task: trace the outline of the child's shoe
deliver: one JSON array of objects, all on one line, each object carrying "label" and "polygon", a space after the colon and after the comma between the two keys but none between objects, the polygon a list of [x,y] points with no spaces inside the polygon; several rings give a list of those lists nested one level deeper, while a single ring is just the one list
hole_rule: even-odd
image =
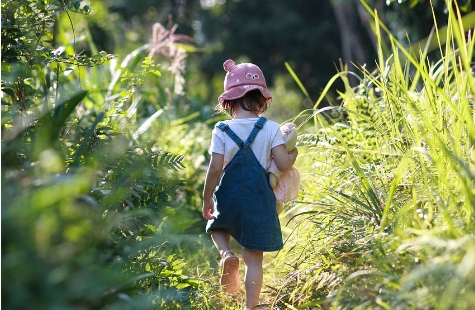
[{"label": "child's shoe", "polygon": [[220,283],[224,291],[228,293],[232,293],[238,291],[240,287],[241,282],[239,276],[239,259],[229,250],[222,253],[222,258],[220,264],[222,267],[222,272],[221,276]]}]

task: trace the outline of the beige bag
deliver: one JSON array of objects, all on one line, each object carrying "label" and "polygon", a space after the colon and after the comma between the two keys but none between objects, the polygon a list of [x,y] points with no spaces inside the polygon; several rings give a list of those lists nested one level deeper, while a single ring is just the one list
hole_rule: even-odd
[{"label": "beige bag", "polygon": [[275,188],[273,189],[277,202],[285,203],[293,200],[297,198],[300,187],[300,176],[299,172],[295,166],[292,166],[290,169],[282,173],[280,177],[277,181]]}]

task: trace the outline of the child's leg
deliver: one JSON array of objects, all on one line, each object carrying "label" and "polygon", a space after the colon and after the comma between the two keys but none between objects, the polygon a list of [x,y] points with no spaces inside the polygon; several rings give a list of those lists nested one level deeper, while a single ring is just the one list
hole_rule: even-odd
[{"label": "child's leg", "polygon": [[238,291],[240,287],[241,282],[239,276],[239,260],[230,250],[230,236],[228,232],[224,230],[220,229],[216,229],[211,232],[212,239],[221,256],[220,266],[222,267],[220,283],[222,287],[225,292],[232,293]]},{"label": "child's leg", "polygon": [[228,232],[222,229],[216,229],[211,232],[211,236],[214,244],[215,246],[218,250],[221,256],[224,252],[230,251],[230,236]]},{"label": "child's leg", "polygon": [[246,268],[245,277],[246,299],[246,307],[251,309],[257,305],[259,301],[259,297],[261,289],[263,276],[263,270],[262,266],[263,260],[263,252],[259,251],[252,250],[245,248],[243,253],[243,257]]}]

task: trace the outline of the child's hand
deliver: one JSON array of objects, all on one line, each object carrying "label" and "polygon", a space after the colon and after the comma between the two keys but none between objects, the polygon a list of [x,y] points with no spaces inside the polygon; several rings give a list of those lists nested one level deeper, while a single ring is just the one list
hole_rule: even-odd
[{"label": "child's hand", "polygon": [[205,200],[203,202],[202,214],[205,219],[210,220],[215,219],[215,217],[213,214],[215,210],[214,206],[214,202],[212,198],[211,199]]}]

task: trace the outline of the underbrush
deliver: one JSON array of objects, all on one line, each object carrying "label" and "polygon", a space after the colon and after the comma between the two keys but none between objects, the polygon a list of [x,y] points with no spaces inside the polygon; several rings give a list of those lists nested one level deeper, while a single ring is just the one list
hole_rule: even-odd
[{"label": "underbrush", "polygon": [[[307,121],[313,120],[316,134],[302,133],[299,137],[300,151],[299,166],[303,179],[300,200],[287,208],[287,212],[282,218],[288,229],[284,248],[273,261],[273,271],[266,277],[274,292],[273,308],[285,309],[472,309],[475,298],[475,216],[475,116],[474,103],[475,83],[473,60],[474,41],[464,36],[464,31],[456,21],[456,11],[450,11],[446,45],[439,50],[443,55],[440,61],[431,64],[423,51],[417,58],[392,37],[393,54],[386,58],[380,50],[378,68],[375,72],[362,71],[363,77],[358,86],[341,93],[342,106],[317,110],[318,101]],[[341,115],[342,121],[330,125],[322,110],[331,110]]]}]

